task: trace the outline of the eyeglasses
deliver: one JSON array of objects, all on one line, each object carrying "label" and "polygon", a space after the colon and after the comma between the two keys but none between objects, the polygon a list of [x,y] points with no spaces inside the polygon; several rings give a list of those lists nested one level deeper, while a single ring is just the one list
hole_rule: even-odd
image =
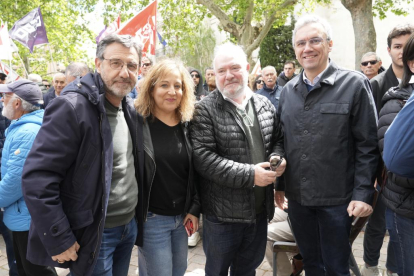
[{"label": "eyeglasses", "polygon": [[362,67],[363,66],[367,66],[370,62],[371,65],[375,65],[378,61],[376,60],[373,60],[369,61],[361,62]]},{"label": "eyeglasses", "polygon": [[4,98],[7,96],[11,95],[11,93],[0,93],[1,97]]},{"label": "eyeglasses", "polygon": [[138,64],[136,63],[130,62],[132,63],[126,63],[123,61],[119,59],[108,59],[102,58],[105,60],[109,61],[110,67],[115,70],[122,70],[122,69],[124,66],[126,64],[128,71],[135,73],[136,72],[138,68]]},{"label": "eyeglasses", "polygon": [[200,75],[198,74],[191,74],[191,77],[194,78],[200,78]]},{"label": "eyeglasses", "polygon": [[309,43],[309,45],[313,47],[314,46],[319,46],[325,39],[319,37],[315,37],[308,40],[301,40],[296,42],[295,45],[296,48],[304,48],[306,45],[308,41]]},{"label": "eyeglasses", "polygon": [[150,67],[151,65],[151,63],[144,63],[143,62],[142,67]]},{"label": "eyeglasses", "polygon": [[51,85],[45,85],[46,88],[50,88]]},{"label": "eyeglasses", "polygon": [[263,84],[263,80],[258,80],[257,79],[256,84]]}]

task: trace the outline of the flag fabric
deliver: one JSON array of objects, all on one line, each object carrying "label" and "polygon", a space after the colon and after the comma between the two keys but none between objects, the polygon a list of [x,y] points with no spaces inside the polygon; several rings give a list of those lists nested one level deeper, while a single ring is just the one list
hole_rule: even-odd
[{"label": "flag fabric", "polygon": [[7,76],[7,78],[8,82],[12,82],[17,80],[21,77],[19,75],[8,66],[4,63],[0,61],[0,71],[4,72]]},{"label": "flag fabric", "polygon": [[9,35],[7,28],[7,24],[3,25],[5,26],[0,26],[0,60],[4,59],[9,60],[13,59],[12,58],[12,54],[13,50],[11,46]]},{"label": "flag fabric", "polygon": [[39,7],[34,9],[27,14],[22,18],[16,22],[10,31],[10,37],[15,40],[19,42],[30,50],[32,54],[35,45],[39,45],[49,43],[42,15]]},{"label": "flag fabric", "polygon": [[118,16],[118,18],[108,26],[105,26],[105,27],[99,34],[95,39],[97,44],[106,36],[117,31],[120,27],[120,16]]},{"label": "flag fabric", "polygon": [[156,41],[156,21],[157,1],[154,1],[127,22],[116,32],[121,35],[126,35],[128,34],[139,38],[143,45],[143,52],[150,52],[150,54],[155,55]]},{"label": "flag fabric", "polygon": [[162,37],[158,31],[157,30],[158,39],[161,44],[165,47],[167,44],[167,43]]},{"label": "flag fabric", "polygon": [[256,76],[262,73],[260,61],[260,59],[258,59],[251,73],[252,74],[254,74]]}]

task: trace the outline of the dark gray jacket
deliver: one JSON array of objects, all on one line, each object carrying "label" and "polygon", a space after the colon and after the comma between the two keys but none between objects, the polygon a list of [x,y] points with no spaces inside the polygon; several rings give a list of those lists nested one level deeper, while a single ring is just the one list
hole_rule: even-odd
[{"label": "dark gray jacket", "polygon": [[[190,129],[190,135],[193,145],[193,155],[195,168],[200,176],[200,192],[202,212],[207,215],[215,216],[221,221],[237,223],[254,223],[256,218],[254,188],[254,168],[246,135],[242,123],[229,102],[225,100],[219,91],[215,90],[196,105],[195,114]],[[262,134],[264,149],[267,160],[273,154],[283,155],[283,135],[276,114],[274,106],[263,96],[254,94],[252,98]],[[273,219],[274,209],[273,185],[268,185],[266,189],[266,205],[267,215],[269,220]]]},{"label": "dark gray jacket", "polygon": [[[70,268],[73,276],[86,276],[91,275],[99,254],[104,227],[111,183],[113,159],[112,134],[104,105],[105,96],[103,83],[99,74],[88,74],[81,79],[77,79],[66,87],[60,96],[54,99],[46,109],[43,123],[25,163],[22,179],[23,194],[32,218],[29,234],[27,259],[35,264]],[[142,191],[144,160],[143,152],[142,117],[137,114],[129,97],[122,99],[122,107],[132,140],[138,190]],[[51,256],[58,255],[73,245],[77,241],[80,246],[77,262],[66,262],[62,264],[52,261]],[[138,217],[138,233],[142,233],[142,216],[139,217],[143,194],[139,192],[136,212]],[[142,239],[142,234],[137,235]]]},{"label": "dark gray jacket", "polygon": [[373,96],[377,111],[378,115],[383,105],[382,99],[386,92],[392,87],[398,86],[399,84],[398,80],[393,71],[392,66],[391,64],[390,67],[385,71],[371,79],[370,82],[371,83]]},{"label": "dark gray jacket", "polygon": [[301,74],[293,80],[287,83],[282,92],[279,105],[278,114],[285,134],[284,138],[287,166],[284,176],[285,183],[281,182],[276,189],[285,190],[287,198],[306,206],[338,205],[347,203],[351,200],[357,200],[371,204],[374,191],[374,178],[379,155],[377,147],[376,114],[370,86],[368,79],[361,73],[338,68],[335,63],[331,62],[319,81],[309,93]]}]

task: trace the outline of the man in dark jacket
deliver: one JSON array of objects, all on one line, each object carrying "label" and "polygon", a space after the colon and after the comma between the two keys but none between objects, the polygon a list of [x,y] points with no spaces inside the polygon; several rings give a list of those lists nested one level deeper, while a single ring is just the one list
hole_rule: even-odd
[{"label": "man in dark jacket", "polygon": [[329,61],[329,53],[332,49],[331,28],[325,20],[311,15],[298,19],[293,34],[293,43],[296,56],[304,71],[298,77],[286,84],[281,94],[278,112],[284,133],[284,147],[288,164],[283,180],[277,188],[276,199],[279,208],[284,208],[284,195],[289,201],[288,212],[296,239],[302,255],[306,275],[350,275],[348,262],[351,251],[349,240],[352,216],[368,216],[372,211],[371,205],[374,192],[374,178],[379,156],[377,148],[376,113],[368,79],[360,73],[338,68],[335,63]]},{"label": "man in dark jacket", "polygon": [[125,97],[135,85],[141,56],[141,47],[129,36],[109,35],[98,43],[95,64],[97,73],[78,78],[67,86],[60,97],[55,98],[46,109],[44,121],[24,167],[22,187],[27,205],[33,218],[31,223],[27,258],[34,263],[70,268],[72,276],[107,275],[127,275],[133,244],[142,240],[136,241],[137,229],[136,214],[139,227],[142,228],[142,214],[138,211],[143,201],[138,199],[138,186],[143,184],[143,157],[142,118],[137,114],[129,97]]},{"label": "man in dark jacket", "polygon": [[280,86],[285,86],[287,82],[288,82],[292,79],[298,75],[296,74],[295,73],[295,62],[293,61],[286,61],[284,64],[284,69],[277,79],[277,84]]},{"label": "man in dark jacket", "polygon": [[269,159],[274,156],[278,160],[283,156],[282,143],[283,137],[274,107],[265,97],[253,93],[247,85],[249,65],[242,48],[231,43],[225,43],[215,50],[214,66],[217,88],[197,104],[190,133],[193,144],[195,168],[200,176],[200,189],[202,210],[204,214],[203,245],[207,260],[205,269],[206,275],[227,275],[230,266],[232,275],[238,275],[241,271],[246,275],[254,275],[256,269],[263,260],[266,246],[267,224],[274,216],[273,184],[275,178],[284,172],[285,160],[276,171],[267,170],[270,166]]},{"label": "man in dark jacket", "polygon": [[277,77],[277,73],[274,67],[272,66],[266,66],[266,67],[262,69],[262,74],[264,83],[263,88],[257,91],[256,93],[260,95],[262,95],[268,98],[272,103],[276,109],[277,110],[279,102],[280,94],[282,90],[283,87],[278,85],[276,81]]},{"label": "man in dark jacket", "polygon": [[393,87],[398,86],[399,82],[403,76],[403,67],[402,58],[403,48],[409,38],[410,34],[414,32],[414,26],[410,25],[399,25],[392,29],[388,36],[387,41],[388,46],[387,49],[392,61],[392,63],[388,69],[384,72],[378,75],[370,80],[373,94],[378,114],[382,107],[382,98],[389,88]]},{"label": "man in dark jacket", "polygon": [[[395,87],[399,85],[399,80],[403,75],[403,65],[402,61],[403,47],[406,43],[411,33],[414,32],[414,27],[407,25],[398,25],[391,30],[387,39],[388,47],[388,51],[392,61],[391,66],[384,72],[378,75],[370,80],[377,111],[379,115],[384,104],[383,96],[391,87]],[[386,230],[385,212],[386,208],[383,200],[377,200],[373,213],[369,219],[364,236],[364,253],[363,257],[365,264],[360,272],[364,276],[376,275],[379,271],[378,264],[380,256],[380,252],[383,242]],[[394,252],[393,244],[391,241],[388,245],[386,268],[390,274],[399,272]],[[382,163],[381,159],[377,176],[382,172]],[[378,177],[379,184],[382,184],[381,177]],[[378,182],[377,189],[379,189]]]}]

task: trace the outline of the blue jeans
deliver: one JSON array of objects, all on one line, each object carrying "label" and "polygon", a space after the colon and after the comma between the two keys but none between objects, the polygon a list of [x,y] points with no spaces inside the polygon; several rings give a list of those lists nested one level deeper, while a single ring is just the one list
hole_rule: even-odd
[{"label": "blue jeans", "polygon": [[137,223],[134,217],[128,224],[112,228],[104,228],[101,246],[98,259],[92,275],[95,276],[127,276],[133,247],[135,243],[137,235]]},{"label": "blue jeans", "polygon": [[394,250],[399,270],[398,275],[403,276],[414,276],[414,264],[413,260],[414,252],[414,219],[405,217],[398,214],[387,208],[386,211],[386,223],[390,236],[390,242],[395,242]]},{"label": "blue jeans", "polygon": [[155,276],[162,275],[183,276],[187,268],[188,238],[185,228],[183,224],[184,217],[183,215],[173,216],[168,216],[158,215],[151,212],[148,212],[146,221],[143,226],[143,246],[138,249],[139,276],[153,275]]},{"label": "blue jeans", "polygon": [[0,234],[2,234],[5,242],[6,248],[6,252],[8,260],[9,269],[9,276],[18,276],[17,268],[16,263],[13,246],[13,242],[12,235],[10,231],[5,225],[3,221],[3,211],[0,211]]},{"label": "blue jeans", "polygon": [[265,211],[257,215],[256,222],[252,224],[246,223],[233,223],[221,222],[214,216],[204,216],[203,233],[203,247],[206,257],[205,275],[210,276],[215,276],[219,275],[227,276],[230,267],[230,276],[254,276],[256,268],[260,265],[264,258],[267,238],[267,217]]},{"label": "blue jeans", "polygon": [[324,275],[335,276],[333,275],[349,276],[349,259],[351,251],[351,247],[349,241],[349,237],[351,225],[351,219],[347,212],[348,204],[344,204],[335,206],[303,206],[293,200],[289,200],[289,207],[288,212],[291,222],[294,235],[304,261],[304,268],[306,276],[319,276]]},{"label": "blue jeans", "polygon": [[[386,207],[382,199],[378,198],[376,205],[366,227],[363,244],[364,250],[364,254],[363,256],[364,262],[370,266],[377,266],[380,256],[380,252],[383,242],[386,231],[385,213]],[[397,273],[398,271],[397,261],[394,252],[394,244],[390,241],[387,248],[387,253],[386,268],[390,271]]]}]

